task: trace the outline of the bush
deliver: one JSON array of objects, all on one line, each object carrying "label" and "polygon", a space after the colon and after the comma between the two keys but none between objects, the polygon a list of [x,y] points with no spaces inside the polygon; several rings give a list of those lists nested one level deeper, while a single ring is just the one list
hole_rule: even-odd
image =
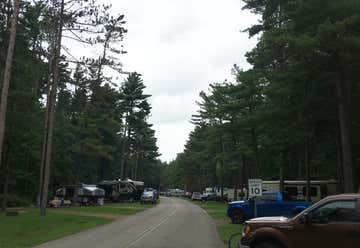
[{"label": "bush", "polygon": [[[21,197],[17,195],[9,194],[7,197],[7,207],[20,207],[27,206],[31,205],[32,201],[29,199],[25,197]],[[3,195],[1,193],[0,195],[0,203],[2,204],[3,199]]]}]

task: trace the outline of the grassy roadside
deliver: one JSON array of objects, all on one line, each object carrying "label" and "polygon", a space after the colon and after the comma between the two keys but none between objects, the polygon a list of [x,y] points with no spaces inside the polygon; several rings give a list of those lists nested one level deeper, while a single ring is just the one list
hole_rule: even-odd
[{"label": "grassy roadside", "polygon": [[135,202],[137,203],[115,203],[105,204],[104,206],[98,207],[100,206],[95,206],[91,207],[87,206],[76,207],[66,208],[52,209],[49,211],[55,212],[67,213],[65,212],[73,213],[77,213],[87,215],[85,214],[90,214],[94,215],[99,214],[106,216],[106,214],[111,215],[128,215],[137,213],[145,210],[154,206],[156,205],[152,204],[142,204]]},{"label": "grassy roadside", "polygon": [[226,215],[227,205],[226,203],[218,202],[193,202],[195,203],[205,210],[214,220],[216,224],[218,231],[219,234],[222,240],[227,244],[229,239],[232,234],[238,233],[242,231],[242,225],[234,224],[232,224],[230,220]]},{"label": "grassy roadside", "polygon": [[59,213],[55,213],[48,211],[47,215],[43,217],[40,217],[38,211],[34,209],[26,210],[17,216],[8,216],[0,215],[0,248],[15,248],[30,247],[55,239],[82,231],[83,230],[91,228],[111,222],[112,219],[95,217],[71,215]]},{"label": "grassy roadside", "polygon": [[0,212],[0,248],[17,248],[30,247],[52,240],[56,239],[111,222],[117,216],[134,214],[154,206],[156,206],[152,204],[126,203],[114,203],[96,207],[77,207],[53,209],[48,209],[46,217],[40,217],[37,209],[32,209],[26,208],[17,216],[6,216]]}]

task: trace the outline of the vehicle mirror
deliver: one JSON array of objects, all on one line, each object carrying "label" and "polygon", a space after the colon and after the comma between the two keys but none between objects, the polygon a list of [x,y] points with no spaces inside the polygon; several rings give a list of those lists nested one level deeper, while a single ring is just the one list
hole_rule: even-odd
[{"label": "vehicle mirror", "polygon": [[304,214],[301,220],[303,224],[304,223],[306,226],[310,226],[312,222],[312,219],[311,214],[307,213],[304,213]]}]

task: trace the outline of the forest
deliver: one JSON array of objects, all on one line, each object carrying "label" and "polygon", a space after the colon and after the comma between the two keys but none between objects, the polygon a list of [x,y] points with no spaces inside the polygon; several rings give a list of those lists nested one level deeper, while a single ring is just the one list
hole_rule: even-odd
[{"label": "forest", "polygon": [[[246,54],[250,69],[245,70],[236,64],[231,69],[231,78],[211,84],[198,94],[198,112],[194,113],[190,122],[194,125],[183,150],[172,162],[161,162],[154,129],[149,120],[151,113],[150,98],[140,73],[124,71],[121,59],[126,50],[122,45],[127,33],[125,14],[111,15],[111,7],[94,0],[1,0],[0,5],[0,196],[1,207],[39,203],[44,210],[47,200],[58,186],[64,184],[95,183],[103,179],[130,178],[143,181],[148,185],[165,188],[183,188],[190,191],[199,191],[209,186],[240,188],[246,185],[248,177],[277,180],[294,179],[337,179],[345,193],[359,190],[360,178],[360,111],[358,107],[360,103],[360,0],[243,0],[244,9],[259,15],[259,23],[241,31],[258,40],[256,46]],[[81,58],[73,53],[81,48]],[[93,55],[93,49],[101,52]]]},{"label": "forest", "polygon": [[260,20],[258,24],[254,25],[243,31],[258,39],[256,47],[247,53],[247,61],[252,67],[248,70],[244,70],[235,64],[232,69],[232,78],[222,82],[212,83],[199,94],[198,109],[191,121],[194,125],[194,129],[189,136],[183,152],[179,153],[176,159],[167,165],[164,171],[167,179],[166,183],[171,187],[183,187],[190,191],[202,191],[206,187],[216,186],[235,188],[245,187],[249,178],[261,178],[265,180],[290,180],[333,179],[338,180],[343,192],[358,192],[360,180],[360,117],[359,113],[360,89],[360,0],[269,0],[243,0],[245,9],[257,14]]},{"label": "forest", "polygon": [[[43,208],[48,198],[60,184],[96,183],[105,179],[129,178],[143,181],[148,185],[159,185],[161,165],[154,129],[148,119],[151,113],[151,107],[141,74],[122,70],[121,56],[126,53],[122,44],[127,32],[124,14],[111,15],[111,5],[104,5],[94,0],[44,0],[35,1],[13,0],[0,1],[0,81],[2,93],[1,98],[0,117],[0,197],[3,209],[7,206],[35,204],[38,200]],[[79,48],[83,49],[81,58],[74,55],[74,51]],[[91,54],[94,47],[100,54]]]}]

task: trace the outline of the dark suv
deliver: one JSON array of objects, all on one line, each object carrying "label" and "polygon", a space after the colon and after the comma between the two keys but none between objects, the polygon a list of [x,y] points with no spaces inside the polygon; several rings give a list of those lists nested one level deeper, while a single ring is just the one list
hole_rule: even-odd
[{"label": "dark suv", "polygon": [[302,212],[293,218],[279,217],[268,217],[258,218],[247,221],[244,227],[240,247],[247,248],[310,248],[314,247],[335,248],[343,247],[350,248],[356,248],[360,247],[360,194],[345,194],[327,197]]}]

